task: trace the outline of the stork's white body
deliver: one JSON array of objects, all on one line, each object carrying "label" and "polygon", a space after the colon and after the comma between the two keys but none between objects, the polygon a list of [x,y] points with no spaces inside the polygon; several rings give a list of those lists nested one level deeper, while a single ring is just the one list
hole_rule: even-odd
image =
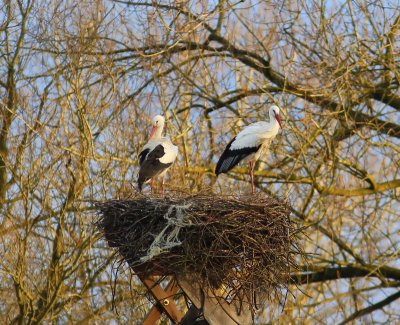
[{"label": "stork's white body", "polygon": [[[153,151],[158,145],[162,145],[165,151],[165,154],[161,157],[159,159],[160,162],[165,164],[172,163],[174,162],[177,157],[178,153],[178,147],[171,142],[168,138],[163,137],[159,139],[150,139],[145,145],[142,149],[142,152],[149,148],[149,153]],[[147,153],[146,158],[148,155]]]},{"label": "stork's white body", "polygon": [[237,134],[229,143],[226,147],[217,164],[216,170],[216,174],[225,173],[229,171],[239,163],[243,161],[250,163],[250,171],[252,190],[254,194],[254,180],[253,175],[254,163],[262,156],[266,154],[272,141],[278,133],[279,129],[281,126],[281,120],[278,106],[272,106],[269,111],[270,121],[268,122],[258,122],[248,125]]},{"label": "stork's white body", "polygon": [[253,148],[261,146],[256,152],[246,157],[246,161],[253,160],[258,160],[261,156],[267,152],[270,144],[275,137],[278,133],[279,129],[279,123],[261,121],[263,122],[259,122],[253,123],[247,126],[241,131],[237,135],[234,140],[231,144],[230,149],[234,150],[246,148]]},{"label": "stork's white body", "polygon": [[153,129],[150,135],[150,139],[145,145],[139,155],[139,163],[140,165],[138,183],[140,191],[143,184],[153,180],[156,176],[162,176],[163,180],[163,192],[164,190],[164,178],[167,171],[176,159],[178,154],[178,147],[172,144],[172,142],[167,138],[161,136],[164,128],[164,118],[158,115],[154,118]]}]

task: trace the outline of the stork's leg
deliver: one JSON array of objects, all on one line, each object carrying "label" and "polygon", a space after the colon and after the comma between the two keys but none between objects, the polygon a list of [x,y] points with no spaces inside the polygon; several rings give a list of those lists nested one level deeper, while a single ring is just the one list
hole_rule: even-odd
[{"label": "stork's leg", "polygon": [[151,193],[153,193],[154,189],[154,185],[153,178],[151,178],[150,181]]},{"label": "stork's leg", "polygon": [[162,178],[162,194],[165,194],[165,175],[163,175]]},{"label": "stork's leg", "polygon": [[254,170],[254,166],[255,164],[253,160],[252,159],[249,163],[250,169],[251,184],[252,194],[256,193],[255,192],[254,183],[254,173],[253,175]]}]

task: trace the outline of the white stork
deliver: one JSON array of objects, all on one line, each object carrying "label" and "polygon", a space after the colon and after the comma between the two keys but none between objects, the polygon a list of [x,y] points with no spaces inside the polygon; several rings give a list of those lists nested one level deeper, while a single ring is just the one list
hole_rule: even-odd
[{"label": "white stork", "polygon": [[158,176],[162,176],[162,188],[164,193],[165,187],[165,176],[166,172],[177,158],[178,151],[178,147],[172,144],[170,140],[162,136],[165,120],[164,116],[158,115],[153,118],[153,127],[149,136],[149,140],[143,148],[139,155],[139,166],[140,166],[138,178],[138,187],[141,192],[144,183],[151,181],[151,187],[153,191],[153,179]]},{"label": "white stork", "polygon": [[252,193],[254,193],[254,167],[255,163],[261,156],[266,154],[270,144],[275,137],[282,126],[280,112],[278,107],[274,105],[269,110],[270,122],[258,122],[250,124],[244,128],[229,142],[224,151],[217,164],[215,172],[217,176],[222,173],[226,173],[234,167],[240,162],[244,160],[249,162],[251,182]]}]

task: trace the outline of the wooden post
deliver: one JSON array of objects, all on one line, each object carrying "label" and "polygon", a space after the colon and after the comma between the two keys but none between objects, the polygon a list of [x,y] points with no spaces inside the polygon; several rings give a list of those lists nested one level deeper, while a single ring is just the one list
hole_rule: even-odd
[{"label": "wooden post", "polygon": [[[174,324],[179,324],[182,320],[184,324],[191,324],[193,320],[198,317],[199,313],[203,314],[205,320],[202,324],[217,325],[248,325],[252,323],[252,316],[250,311],[248,302],[244,301],[240,303],[236,302],[229,303],[214,294],[209,290],[205,290],[197,284],[185,279],[178,279],[176,283],[173,278],[168,284],[165,290],[161,288],[155,276],[149,276],[145,277],[137,273],[139,278],[156,300],[156,304],[150,311],[143,320],[142,325],[154,325],[164,312]],[[180,288],[195,308],[189,309],[188,313],[184,316],[175,304],[174,297]]]},{"label": "wooden post", "polygon": [[178,284],[185,294],[198,309],[202,309],[204,317],[210,325],[248,325],[252,323],[252,317],[249,304],[244,300],[239,307],[237,302],[228,303],[224,299],[217,297],[211,291],[205,291],[196,284],[185,279],[179,279]]},{"label": "wooden post", "polygon": [[170,319],[174,324],[178,324],[183,317],[182,313],[178,309],[173,299],[174,294],[177,292],[177,288],[174,284],[170,282],[166,290],[164,291],[156,280],[154,276],[143,277],[139,274],[137,274],[139,278],[143,283],[152,295],[157,302],[156,306],[156,310],[151,310],[142,323],[148,325],[153,325],[160,317],[162,312],[165,312]]},{"label": "wooden post", "polygon": [[[163,305],[159,302],[157,302],[146,316],[143,321],[142,325],[151,325],[155,324],[156,321],[160,319],[161,316],[164,311]],[[169,299],[173,299],[173,296],[177,293],[178,289],[178,286],[177,286],[175,281],[171,280],[168,284],[165,290],[165,293],[171,298]]]}]

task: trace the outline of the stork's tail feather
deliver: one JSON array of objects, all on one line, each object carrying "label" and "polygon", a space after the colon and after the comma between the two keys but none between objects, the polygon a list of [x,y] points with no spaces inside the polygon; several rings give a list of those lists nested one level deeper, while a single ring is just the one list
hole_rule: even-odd
[{"label": "stork's tail feather", "polygon": [[240,161],[244,159],[247,155],[248,154],[234,154],[234,151],[227,151],[229,152],[224,152],[224,153],[219,160],[216,167],[215,172],[217,176],[222,173],[226,173],[237,165],[238,165]]},{"label": "stork's tail feather", "polygon": [[217,164],[215,172],[217,176],[222,173],[226,173],[240,163],[244,159],[250,155],[258,151],[261,145],[254,147],[245,147],[240,149],[230,150],[231,141],[221,156]]},{"label": "stork's tail feather", "polygon": [[138,188],[139,192],[142,192],[143,182],[138,182]]},{"label": "stork's tail feather", "polygon": [[142,177],[143,176],[139,174],[138,181],[138,186],[139,192],[142,192],[143,186],[143,185],[146,181],[146,179]]}]

